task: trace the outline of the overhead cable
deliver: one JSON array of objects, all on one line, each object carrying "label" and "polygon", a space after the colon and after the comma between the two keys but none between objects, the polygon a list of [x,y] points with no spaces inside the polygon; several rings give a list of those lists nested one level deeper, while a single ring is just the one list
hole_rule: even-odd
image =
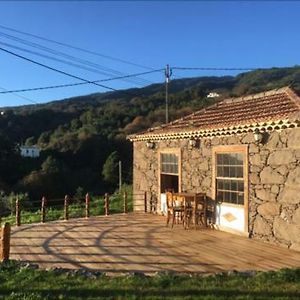
[{"label": "overhead cable", "polygon": [[[8,50],[1,47],[0,46],[0,50],[7,53],[24,60],[40,66],[45,68],[56,72],[73,78],[80,80],[87,83],[93,84],[95,85],[109,90],[116,91],[120,92],[120,90],[104,85],[91,81],[69,73],[44,64],[28,58],[13,52]],[[127,92],[121,91],[125,93]]]},{"label": "overhead cable", "polygon": [[7,26],[1,25],[0,24],[0,28],[2,28],[6,30],[18,33],[24,35],[32,37],[62,46],[72,49],[91,54],[97,56],[116,61],[126,64],[138,67],[149,70],[154,70],[154,68],[153,68],[139,64],[122,59],[107,55],[99,53],[100,52],[93,51],[61,42],[51,39],[19,30]]},{"label": "overhead cable", "polygon": [[156,70],[133,74],[126,75],[126,76],[111,78],[99,80],[96,80],[88,82],[71,83],[69,84],[56,85],[40,87],[31,88],[12,90],[7,90],[0,92],[0,94],[6,94],[20,92],[24,92],[33,91],[50,89],[61,88],[76,86],[84,85],[92,83],[104,82],[109,81],[115,80],[123,78],[135,77],[136,76],[149,74],[151,73],[163,71],[165,69],[160,69]]},{"label": "overhead cable", "polygon": [[[117,76],[127,75],[121,72],[98,64],[87,60],[86,59],[82,59],[66,53],[46,47],[36,43],[25,40],[21,38],[4,33],[0,31],[0,35],[6,38],[26,45],[55,55],[59,56],[81,63],[81,64],[91,66],[91,67],[103,70],[105,72],[101,72],[97,70],[84,67],[87,70],[93,72],[97,72],[107,76],[113,76],[113,75]],[[73,66],[84,68],[83,66],[79,66],[78,64],[74,65],[73,63],[65,61],[60,60],[52,57],[46,56],[43,54],[22,48],[22,51],[26,51],[36,55],[42,56],[49,59],[55,60],[61,62],[65,64],[73,64]],[[135,84],[141,84],[141,80],[143,85],[148,84],[153,82],[141,78],[137,78],[139,82]],[[18,47],[10,44],[5,45],[15,48]]]},{"label": "overhead cable", "polygon": [[264,68],[232,68],[212,67],[171,67],[172,70],[203,70],[220,71],[248,71],[262,69]]}]

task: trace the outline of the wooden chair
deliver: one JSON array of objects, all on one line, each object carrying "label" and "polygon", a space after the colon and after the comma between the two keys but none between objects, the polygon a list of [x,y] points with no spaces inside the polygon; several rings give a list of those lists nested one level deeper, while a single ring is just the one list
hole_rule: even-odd
[{"label": "wooden chair", "polygon": [[183,220],[184,208],[183,203],[178,204],[177,200],[174,199],[173,194],[173,193],[168,191],[166,193],[167,214],[167,219],[166,226],[168,226],[171,218],[172,218],[172,221],[171,228],[173,228],[176,218],[178,220]]},{"label": "wooden chair", "polygon": [[193,224],[195,229],[197,228],[197,225],[202,225],[207,226],[207,219],[206,210],[207,212],[206,194],[202,193],[196,193],[193,200],[188,203],[185,203],[185,214],[184,212],[185,218],[185,228],[187,229],[189,228],[191,223]]},{"label": "wooden chair", "polygon": [[206,227],[207,227],[207,203],[206,194],[204,193],[196,193],[195,195],[194,218],[194,222],[195,230],[197,225],[202,225]]},{"label": "wooden chair", "polygon": [[153,193],[151,193],[150,202],[150,212],[153,213],[157,213],[157,196]]},{"label": "wooden chair", "polygon": [[206,200],[206,213],[207,225],[212,228],[213,228],[214,225],[216,221],[216,201],[213,200],[207,197]]}]

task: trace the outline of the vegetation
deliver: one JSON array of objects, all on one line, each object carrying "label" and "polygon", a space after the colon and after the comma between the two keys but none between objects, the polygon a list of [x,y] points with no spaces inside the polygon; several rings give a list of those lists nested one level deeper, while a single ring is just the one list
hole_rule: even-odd
[{"label": "vegetation", "polygon": [[0,296],[7,300],[15,300],[86,299],[200,299],[300,299],[300,269],[285,269],[275,272],[259,272],[252,276],[241,274],[220,274],[209,276],[202,276],[196,275],[192,276],[169,274],[162,273],[152,277],[137,275],[131,275],[115,277],[109,277],[98,272],[81,274],[77,272],[58,272],[61,270],[35,270],[12,261],[0,264]]},{"label": "vegetation", "polygon": [[[27,195],[16,195],[12,194],[7,196],[10,206],[6,208],[6,216],[1,218],[1,223],[9,222],[12,226],[16,224],[15,209],[15,200],[17,196],[20,199],[21,207],[21,224],[26,224],[37,223],[41,221],[41,202],[32,202],[28,201]],[[85,204],[84,195],[80,187],[69,205],[68,213],[69,211],[69,218],[77,218],[85,216]],[[55,199],[51,201],[47,201],[46,216],[46,221],[62,220],[64,217],[64,199]],[[90,203],[90,216],[98,216],[104,214],[104,196],[92,196]],[[123,213],[123,194],[115,193],[109,196],[109,201],[110,213]],[[127,192],[127,208],[129,213],[133,210],[132,191],[131,186],[124,185],[121,190]]]},{"label": "vegetation", "polygon": [[[131,183],[132,173],[132,144],[126,140],[126,135],[143,130],[152,126],[157,126],[163,123],[165,114],[164,109],[165,102],[164,88],[163,84],[154,84],[143,88],[117,92],[100,93],[72,98],[40,105],[31,105],[13,108],[4,108],[5,114],[0,117],[0,189],[7,193],[28,193],[30,200],[40,199],[44,196],[51,198],[67,194],[73,195],[80,186],[87,191],[101,194],[115,190],[116,176],[114,168],[116,157],[121,159],[123,168],[123,182]],[[173,80],[170,85],[170,119],[173,120],[217,101],[206,97],[209,92],[217,92],[222,95],[219,99],[231,96],[238,96],[280,87],[292,84],[296,90],[300,92],[300,67],[292,68],[275,68],[244,73],[236,76],[212,77],[204,77]],[[21,158],[17,152],[17,146],[20,142],[29,145],[36,144],[43,150],[39,159]]]}]

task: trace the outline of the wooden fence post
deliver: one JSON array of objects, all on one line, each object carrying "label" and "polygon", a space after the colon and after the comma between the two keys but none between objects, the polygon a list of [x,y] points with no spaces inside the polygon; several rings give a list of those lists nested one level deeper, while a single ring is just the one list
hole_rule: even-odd
[{"label": "wooden fence post", "polygon": [[127,202],[127,193],[128,192],[124,191],[123,198],[123,212],[125,215],[128,211]]},{"label": "wooden fence post", "polygon": [[41,205],[41,223],[45,223],[46,209],[46,202],[47,202],[45,197],[43,195]]},{"label": "wooden fence post", "polygon": [[88,193],[87,192],[85,199],[85,217],[88,218],[89,218],[90,214],[90,197]]},{"label": "wooden fence post", "polygon": [[105,212],[105,216],[108,216],[109,214],[109,198],[108,193],[105,193],[105,200],[104,204]]},{"label": "wooden fence post", "polygon": [[1,233],[0,252],[0,258],[1,262],[9,260],[10,248],[10,232],[11,230],[10,225],[9,223],[5,223],[2,227],[1,229]]},{"label": "wooden fence post", "polygon": [[144,197],[144,212],[147,213],[147,193],[145,190]]},{"label": "wooden fence post", "polygon": [[21,212],[19,200],[17,197],[16,201],[16,205],[15,203],[16,209],[16,226],[20,226],[21,224]]},{"label": "wooden fence post", "polygon": [[69,210],[68,212],[69,204],[69,196],[67,195],[65,195],[64,202],[64,220],[68,220],[69,218]]}]

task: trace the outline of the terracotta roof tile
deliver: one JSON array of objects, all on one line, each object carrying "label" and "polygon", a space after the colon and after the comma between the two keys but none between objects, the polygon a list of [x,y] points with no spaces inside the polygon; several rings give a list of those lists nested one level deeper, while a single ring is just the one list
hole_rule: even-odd
[{"label": "terracotta roof tile", "polygon": [[226,99],[211,106],[205,108],[187,116],[159,127],[149,129],[148,131],[129,136],[130,139],[133,140],[139,137],[151,134],[151,136],[158,134],[163,134],[174,133],[183,131],[202,130],[210,130],[226,128],[236,126],[251,125],[263,122],[274,122],[287,119],[300,112],[300,98],[288,87],[278,89],[244,97]]}]

